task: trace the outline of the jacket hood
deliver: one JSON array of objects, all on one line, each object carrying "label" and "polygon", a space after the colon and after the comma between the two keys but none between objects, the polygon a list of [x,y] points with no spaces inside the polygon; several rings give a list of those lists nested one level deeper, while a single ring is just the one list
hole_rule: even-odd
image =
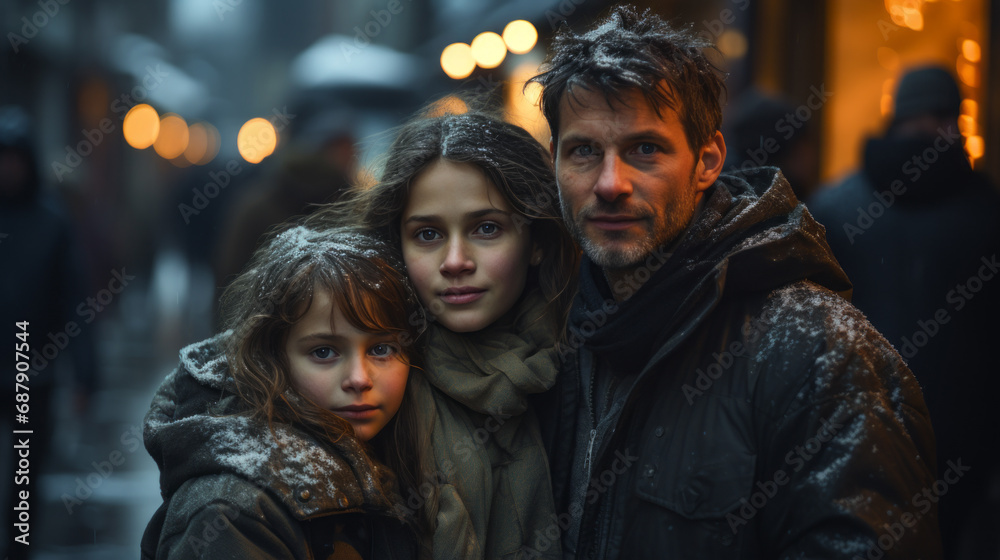
[{"label": "jacket hood", "polygon": [[275,439],[265,423],[242,413],[221,347],[228,332],[181,349],[179,367],[167,377],[156,392],[144,422],[144,444],[160,469],[161,493],[166,500],[185,482],[199,476],[226,473],[242,477],[274,495],[299,519],[330,513],[366,510],[390,510],[392,506],[386,499],[386,488],[394,488],[394,481],[388,470],[370,459],[359,440],[348,436],[341,438],[333,448],[320,444],[309,435],[293,426],[275,423]]},{"label": "jacket hood", "polygon": [[[777,168],[757,168],[722,176],[705,194],[700,208],[681,238],[670,247],[655,250],[644,266],[631,273],[640,286],[620,281],[609,287],[601,268],[585,257],[582,265],[579,294],[570,317],[570,338],[583,337],[588,348],[628,370],[643,368],[649,348],[671,348],[688,334],[718,303],[725,294],[764,292],[801,280],[810,280],[846,297],[850,296],[851,286],[827,244],[824,230],[795,197],[789,184]],[[595,325],[594,317],[606,312],[607,320],[601,325]],[[618,303],[612,294],[630,296]],[[676,340],[658,340],[667,333]],[[649,311],[651,307],[659,311],[655,317]]]}]

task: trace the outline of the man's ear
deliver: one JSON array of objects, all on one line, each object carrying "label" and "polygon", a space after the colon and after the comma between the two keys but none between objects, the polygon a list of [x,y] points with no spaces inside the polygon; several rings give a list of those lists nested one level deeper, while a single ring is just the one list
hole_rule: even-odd
[{"label": "man's ear", "polygon": [[698,154],[698,161],[695,172],[696,192],[700,193],[704,191],[714,183],[722,171],[726,155],[726,145],[722,134],[717,130],[714,135],[704,147],[702,147]]}]

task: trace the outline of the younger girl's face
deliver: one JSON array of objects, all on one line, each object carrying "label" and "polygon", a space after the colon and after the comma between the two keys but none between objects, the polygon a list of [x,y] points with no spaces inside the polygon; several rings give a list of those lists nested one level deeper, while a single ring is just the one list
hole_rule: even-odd
[{"label": "younger girl's face", "polygon": [[401,218],[402,252],[409,275],[424,306],[447,328],[455,332],[474,332],[489,326],[511,308],[524,290],[530,259],[540,259],[540,252],[533,250],[528,222],[517,215],[500,192],[476,165],[439,159],[421,172],[412,182],[407,204]]},{"label": "younger girl's face", "polygon": [[317,289],[307,313],[290,330],[286,344],[292,383],[301,393],[351,423],[358,437],[366,442],[379,432],[397,412],[402,401],[410,367],[403,362],[399,345],[391,334],[385,333],[370,333],[359,330],[345,319],[339,308],[334,305],[326,290]]}]

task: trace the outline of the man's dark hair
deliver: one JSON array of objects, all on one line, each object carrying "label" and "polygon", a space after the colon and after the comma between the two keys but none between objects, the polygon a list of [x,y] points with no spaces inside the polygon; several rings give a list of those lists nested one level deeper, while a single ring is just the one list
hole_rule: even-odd
[{"label": "man's dark hair", "polygon": [[714,45],[696,34],[690,28],[676,29],[648,9],[640,13],[630,6],[616,6],[608,17],[587,33],[579,36],[564,25],[554,37],[548,57],[542,67],[543,73],[529,80],[543,86],[541,107],[556,141],[559,128],[559,106],[564,93],[572,97],[577,86],[589,90],[598,89],[610,104],[613,99],[621,102],[623,92],[635,89],[641,92],[659,115],[663,106],[677,111],[691,150],[696,151],[706,144],[720,127],[722,118],[720,98],[725,89],[721,72],[704,54],[704,49],[714,49]]}]

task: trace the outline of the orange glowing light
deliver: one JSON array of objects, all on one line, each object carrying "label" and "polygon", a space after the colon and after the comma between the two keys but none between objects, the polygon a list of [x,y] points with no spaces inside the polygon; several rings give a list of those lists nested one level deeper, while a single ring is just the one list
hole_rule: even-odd
[{"label": "orange glowing light", "polygon": [[438,100],[432,104],[428,113],[428,117],[437,117],[449,114],[459,115],[468,112],[468,106],[463,100],[453,95],[448,95]]},{"label": "orange glowing light", "polygon": [[202,165],[209,163],[217,154],[220,147],[219,134],[216,128],[212,125],[208,123],[195,123],[189,127],[189,141],[187,149],[184,152],[184,159],[191,164]]},{"label": "orange glowing light", "polygon": [[472,49],[468,44],[462,43],[454,43],[445,48],[442,52],[440,62],[443,70],[451,79],[463,79],[471,75],[476,66],[476,62],[472,54]]},{"label": "orange glowing light", "polygon": [[264,118],[254,118],[246,122],[241,128],[238,134],[237,143],[240,154],[247,162],[256,164],[273,153],[277,144],[277,133],[272,124]]},{"label": "orange glowing light", "polygon": [[499,66],[503,61],[506,56],[507,51],[507,47],[501,36],[493,32],[483,32],[476,36],[471,43],[472,56],[477,64],[484,69],[490,69]]},{"label": "orange glowing light", "polygon": [[969,137],[966,142],[966,148],[967,152],[972,159],[977,159],[982,158],[985,152],[984,141],[982,136],[975,135]]},{"label": "orange glowing light", "polygon": [[514,54],[524,54],[530,51],[537,44],[538,34],[536,28],[529,22],[525,20],[516,20],[507,24],[503,31],[502,38],[508,50]]},{"label": "orange glowing light", "polygon": [[185,120],[176,114],[166,114],[160,120],[160,124],[159,133],[153,145],[157,154],[166,159],[173,159],[182,155],[188,146],[189,138],[189,132],[187,124]]},{"label": "orange glowing light", "polygon": [[967,39],[962,42],[962,53],[965,58],[971,62],[975,63],[981,61],[981,47],[976,41]]},{"label": "orange glowing light", "polygon": [[155,109],[147,104],[140,104],[135,106],[127,113],[122,126],[124,138],[129,145],[137,149],[144,149],[153,145],[159,133],[160,127],[160,119]]},{"label": "orange glowing light", "polygon": [[975,100],[971,99],[964,99],[961,103],[960,107],[960,111],[962,115],[967,115],[973,118],[977,118],[978,114],[978,104]]}]

